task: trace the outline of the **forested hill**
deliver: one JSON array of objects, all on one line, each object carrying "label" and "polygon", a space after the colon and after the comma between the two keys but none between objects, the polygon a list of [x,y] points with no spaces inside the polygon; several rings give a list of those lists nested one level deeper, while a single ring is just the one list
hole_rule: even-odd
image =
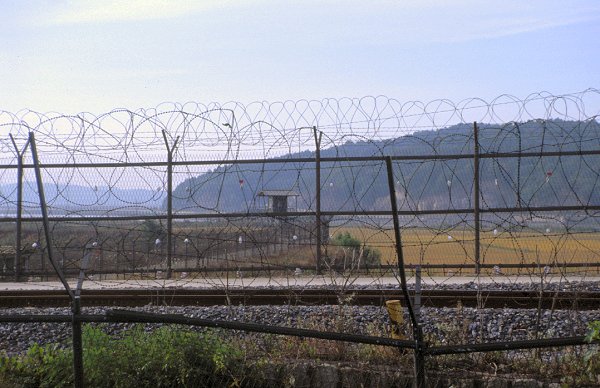
[{"label": "forested hill", "polygon": [[[523,157],[506,158],[484,157],[480,163],[480,184],[482,195],[481,207],[572,205],[600,205],[600,155],[588,155],[540,157],[527,155],[544,152],[600,150],[600,124],[596,121],[575,121],[549,120],[501,125],[491,124],[478,124],[480,153],[523,153]],[[226,165],[181,183],[174,192],[174,207],[179,210],[199,212],[243,212],[253,210],[264,205],[258,193],[264,190],[293,190],[299,194],[297,202],[291,201],[299,210],[314,209],[315,163],[286,163],[282,162]],[[427,210],[471,207],[473,195],[473,159],[432,159],[401,160],[395,163],[395,188],[400,208]],[[389,210],[389,194],[385,164],[380,161],[353,162],[343,161],[332,162],[322,161],[321,168],[322,206],[324,210]],[[394,156],[408,157],[413,156],[474,155],[473,124],[461,124],[433,131],[423,131],[389,140],[348,142],[339,146],[322,150],[321,157]],[[289,158],[315,158],[314,152],[305,151],[283,156],[275,161]]]}]

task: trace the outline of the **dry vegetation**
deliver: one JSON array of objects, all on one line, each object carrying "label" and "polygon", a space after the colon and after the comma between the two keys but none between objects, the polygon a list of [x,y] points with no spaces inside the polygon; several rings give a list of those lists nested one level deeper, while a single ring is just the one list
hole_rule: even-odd
[{"label": "dry vegetation", "polygon": [[[174,267],[181,266],[215,267],[226,264],[235,267],[256,266],[309,267],[315,264],[315,247],[309,231],[296,228],[288,230],[262,226],[233,226],[186,223],[174,224],[173,250],[175,259]],[[524,229],[516,231],[504,230],[485,230],[481,232],[481,263],[489,265],[524,264],[533,264],[541,269],[545,266],[559,267],[573,263],[598,263],[600,259],[600,236],[598,232],[571,232]],[[78,267],[78,260],[83,256],[83,247],[96,240],[103,251],[103,266],[114,266],[118,268],[132,268],[140,265],[157,265],[164,256],[165,243],[158,249],[153,245],[156,238],[165,239],[164,225],[159,225],[157,232],[146,230],[141,223],[124,223],[88,225],[77,223],[58,223],[53,229],[57,255],[64,258],[66,267]],[[473,265],[475,261],[475,236],[472,229],[460,228],[444,230],[421,228],[407,228],[401,230],[401,235],[405,262],[410,265],[422,264]],[[334,237],[347,232],[367,247],[379,251],[382,265],[397,263],[393,230],[363,226],[331,227],[330,234]],[[26,247],[30,247],[31,243],[43,239],[41,225],[28,223],[24,230],[23,240]],[[1,225],[0,246],[14,246],[14,225]],[[334,255],[336,247],[331,243],[325,250],[325,254]],[[514,273],[519,269],[503,269],[503,273]],[[493,271],[490,267],[483,271]],[[189,243],[183,242],[189,238]]]},{"label": "dry vegetation", "polygon": [[[562,232],[548,233],[531,230],[521,231],[497,231],[497,233],[488,230],[481,232],[481,262],[487,264],[528,264],[533,263],[543,266],[559,266],[570,263],[591,263],[600,261],[600,234],[591,232],[572,233],[566,234]],[[456,229],[446,232],[421,228],[403,229],[401,236],[405,263],[410,264],[460,264],[473,265],[475,261],[474,250],[475,252],[474,234],[473,230]],[[367,245],[380,250],[382,264],[392,264],[396,262],[394,231],[390,229],[386,230],[364,227],[343,227],[332,229],[333,234],[347,232],[359,239]]]}]

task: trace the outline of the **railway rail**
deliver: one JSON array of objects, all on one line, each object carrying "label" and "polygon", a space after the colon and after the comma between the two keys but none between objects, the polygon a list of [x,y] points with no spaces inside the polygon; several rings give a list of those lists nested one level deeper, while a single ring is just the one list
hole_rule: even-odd
[{"label": "railway rail", "polygon": [[[397,289],[358,289],[341,291],[337,290],[311,289],[232,289],[228,290],[200,289],[131,289],[83,290],[81,294],[81,306],[116,306],[125,307],[149,305],[192,306],[231,305],[320,305],[344,303],[354,305],[384,305],[386,300],[403,299],[401,292]],[[421,305],[425,307],[455,307],[461,305],[466,307],[505,308],[518,308],[569,309],[588,310],[600,308],[600,292],[547,291],[543,292],[531,291],[482,290],[478,292],[473,290],[421,290]],[[0,308],[45,307],[54,307],[69,306],[70,301],[65,291],[59,290],[12,290],[0,292]]]}]

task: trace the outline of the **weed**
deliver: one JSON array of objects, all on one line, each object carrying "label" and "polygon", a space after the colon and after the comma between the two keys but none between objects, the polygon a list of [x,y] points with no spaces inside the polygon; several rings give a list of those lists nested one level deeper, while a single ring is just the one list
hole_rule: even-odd
[{"label": "weed", "polygon": [[[241,380],[244,376],[241,351],[222,340],[213,332],[200,333],[176,327],[164,326],[150,333],[146,332],[140,325],[126,332],[119,338],[112,338],[97,327],[85,326],[83,332],[84,358],[84,373],[86,386],[103,387],[127,387],[135,385],[139,387],[183,387],[226,386]],[[59,387],[73,385],[72,354],[71,349],[62,349],[55,345],[38,346],[34,345],[24,356],[0,357],[0,382],[16,386],[30,387]]]}]

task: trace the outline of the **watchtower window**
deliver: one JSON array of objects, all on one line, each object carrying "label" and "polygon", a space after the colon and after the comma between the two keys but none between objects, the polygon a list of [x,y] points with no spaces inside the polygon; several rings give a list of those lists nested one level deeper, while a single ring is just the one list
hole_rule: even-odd
[{"label": "watchtower window", "polygon": [[274,213],[287,213],[288,209],[288,197],[286,196],[273,196],[272,199],[272,208]]}]

